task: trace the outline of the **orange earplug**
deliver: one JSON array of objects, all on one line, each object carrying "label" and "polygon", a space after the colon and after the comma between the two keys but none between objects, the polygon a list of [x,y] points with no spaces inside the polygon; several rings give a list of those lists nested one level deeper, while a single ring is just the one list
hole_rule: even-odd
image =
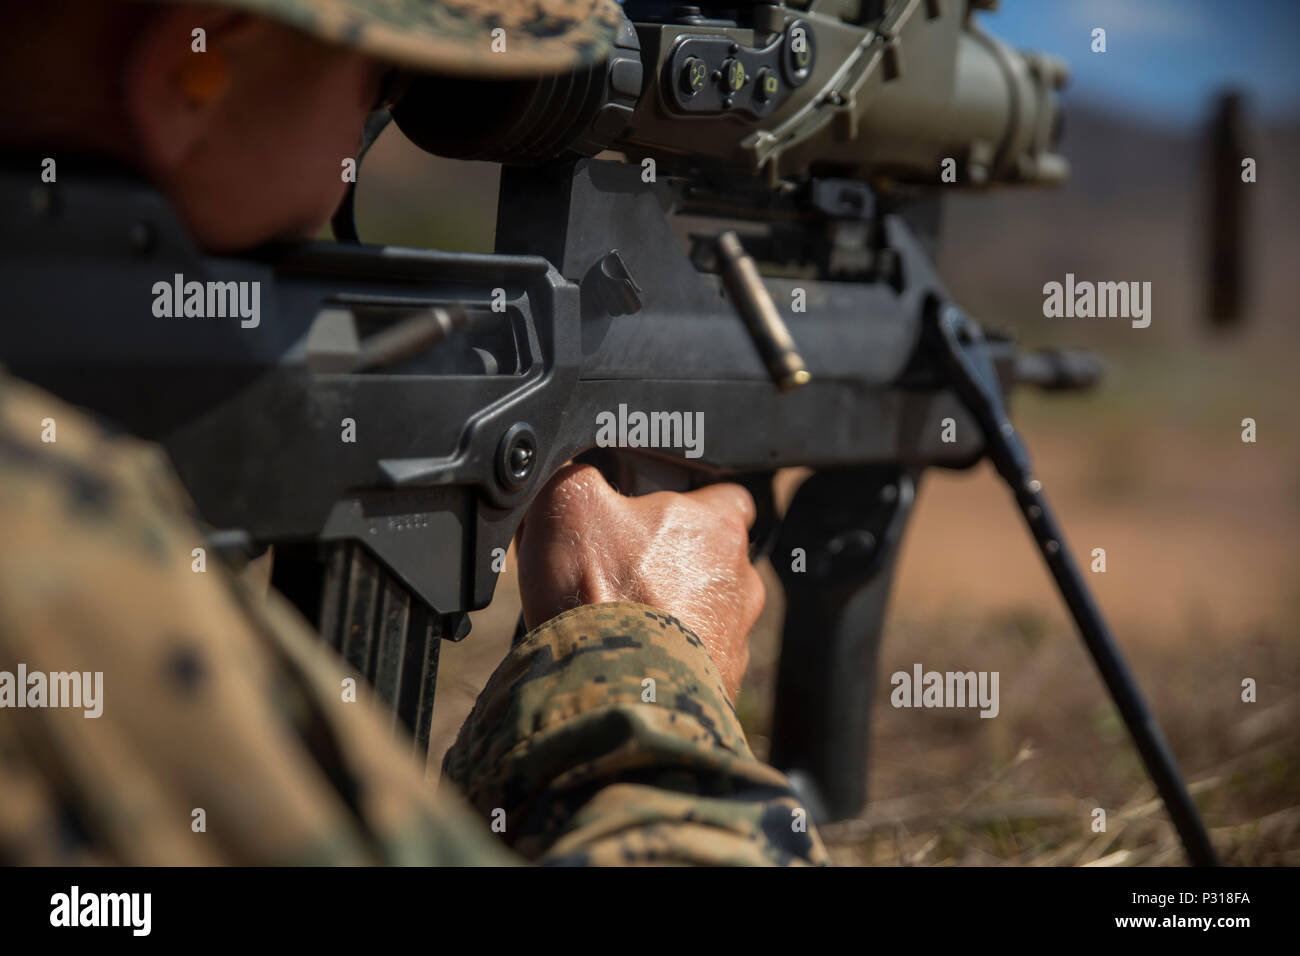
[{"label": "orange earplug", "polygon": [[196,107],[207,105],[223,94],[229,83],[229,69],[225,58],[217,52],[190,53],[178,74],[178,81],[181,93],[189,104]]}]

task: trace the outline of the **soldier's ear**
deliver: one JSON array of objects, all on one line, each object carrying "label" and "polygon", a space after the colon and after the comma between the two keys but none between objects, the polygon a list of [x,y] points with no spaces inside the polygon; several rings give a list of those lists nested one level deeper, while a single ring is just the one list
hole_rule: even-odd
[{"label": "soldier's ear", "polygon": [[142,166],[151,174],[165,174],[182,165],[193,150],[200,147],[238,85],[238,71],[249,48],[267,30],[268,22],[254,15],[187,5],[161,9],[149,20],[133,42],[123,77],[124,106]]}]

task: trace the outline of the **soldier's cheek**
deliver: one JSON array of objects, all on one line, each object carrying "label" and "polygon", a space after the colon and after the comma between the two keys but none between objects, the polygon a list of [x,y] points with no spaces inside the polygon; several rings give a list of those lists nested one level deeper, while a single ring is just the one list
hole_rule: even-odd
[{"label": "soldier's cheek", "polygon": [[331,93],[318,102],[318,122],[314,124],[312,158],[303,157],[302,170],[311,169],[311,177],[303,177],[304,182],[310,181],[314,191],[311,226],[318,227],[327,222],[337,208],[349,185],[357,177],[362,136],[374,97],[374,72],[365,61],[354,60],[337,73],[337,83],[330,84]]}]

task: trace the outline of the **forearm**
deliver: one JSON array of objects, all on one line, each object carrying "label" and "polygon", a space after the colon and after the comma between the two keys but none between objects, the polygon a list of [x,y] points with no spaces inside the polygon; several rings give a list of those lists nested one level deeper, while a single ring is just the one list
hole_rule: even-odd
[{"label": "forearm", "polygon": [[504,839],[523,855],[540,862],[615,864],[640,863],[730,864],[824,863],[827,854],[785,777],[753,756],[707,651],[697,637],[671,617],[643,605],[621,603],[585,606],[550,620],[513,650],[493,675],[444,762],[444,775],[462,788],[481,813],[504,824]]}]

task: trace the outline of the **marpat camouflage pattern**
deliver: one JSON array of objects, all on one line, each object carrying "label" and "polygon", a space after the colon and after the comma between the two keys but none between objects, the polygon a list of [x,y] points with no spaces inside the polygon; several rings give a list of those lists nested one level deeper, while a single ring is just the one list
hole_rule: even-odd
[{"label": "marpat camouflage pattern", "polygon": [[[607,56],[622,13],[616,0],[203,0],[221,6],[241,9],[283,22],[326,41],[362,50],[373,57],[410,69],[471,75],[524,76],[555,72],[596,62]],[[174,4],[190,0],[162,0]]]}]

